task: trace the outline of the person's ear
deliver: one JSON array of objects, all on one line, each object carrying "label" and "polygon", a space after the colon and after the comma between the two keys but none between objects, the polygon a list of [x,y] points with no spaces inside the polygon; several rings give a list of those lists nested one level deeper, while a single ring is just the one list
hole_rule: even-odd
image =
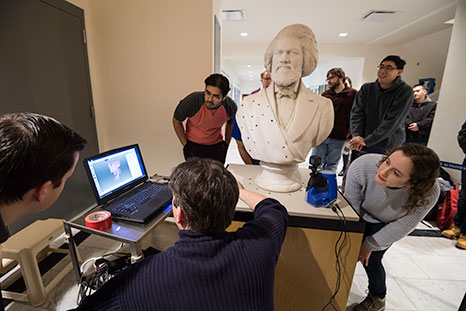
[{"label": "person's ear", "polygon": [[44,201],[47,197],[50,192],[53,188],[53,186],[52,181],[47,181],[40,186],[34,189],[33,194],[34,199],[38,202],[40,203]]},{"label": "person's ear", "polygon": [[176,212],[174,211],[174,219],[176,224],[182,227],[184,227],[186,223],[186,218],[185,214],[183,210],[180,206],[174,206],[174,209],[176,208]]},{"label": "person's ear", "polygon": [[400,76],[403,71],[403,69],[397,69],[397,76]]}]

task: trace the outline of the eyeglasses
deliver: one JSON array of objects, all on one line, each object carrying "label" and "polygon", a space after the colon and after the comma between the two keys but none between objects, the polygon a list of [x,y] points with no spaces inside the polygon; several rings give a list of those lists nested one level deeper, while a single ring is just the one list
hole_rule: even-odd
[{"label": "eyeglasses", "polygon": [[328,76],[326,80],[327,81],[331,80],[337,77],[335,76]]},{"label": "eyeglasses", "polygon": [[267,81],[271,81],[273,79],[269,78],[263,78],[263,80]]},{"label": "eyeglasses", "polygon": [[386,70],[388,71],[397,70],[397,68],[394,68],[390,66],[386,66],[380,65],[376,67],[378,68],[376,69],[381,70]]}]

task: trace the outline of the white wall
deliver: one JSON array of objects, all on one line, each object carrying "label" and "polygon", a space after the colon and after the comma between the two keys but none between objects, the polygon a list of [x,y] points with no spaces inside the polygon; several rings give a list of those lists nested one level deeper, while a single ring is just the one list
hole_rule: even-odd
[{"label": "white wall", "polygon": [[[442,86],[440,92],[438,104],[431,134],[428,146],[434,149],[439,155],[441,160],[460,164],[465,156],[459,147],[457,141],[457,133],[466,119],[466,104],[463,89],[466,85],[466,61],[465,57],[466,45],[466,0],[460,0],[457,4],[454,27],[452,32],[445,69]],[[456,170],[448,170],[451,175],[458,181],[460,178],[460,172]]]},{"label": "white wall", "polygon": [[358,57],[331,57],[331,58],[323,56],[319,58],[319,62],[317,67],[313,73],[310,76],[303,78],[303,82],[308,88],[312,86],[316,86],[326,84],[326,77],[328,70],[338,67],[342,68],[347,76],[351,78],[354,88],[359,89],[362,84],[362,76],[363,72],[364,58]]},{"label": "white wall", "polygon": [[[419,78],[433,77],[439,82],[436,87],[440,87],[443,70],[443,66],[437,66],[445,63],[445,58],[440,58],[435,60],[435,65],[427,61],[419,56],[417,50],[400,45],[382,46],[384,45],[364,45],[346,44],[344,45],[319,45],[319,52],[322,57],[326,59],[342,57],[356,57],[364,59],[364,64],[362,78],[362,83],[375,81],[377,77],[377,71],[376,67],[385,56],[390,55],[398,55],[407,62],[402,77],[408,84],[412,85],[418,82]],[[446,45],[444,46],[436,46],[437,49],[446,51],[449,47]]]},{"label": "white wall", "polygon": [[[354,86],[358,88],[365,82],[375,81],[377,72],[376,67],[385,56],[392,54],[400,56],[408,62],[401,77],[410,85],[417,83],[419,78],[424,78],[431,77],[436,78],[437,85],[436,89],[440,88],[450,39],[451,27],[418,39],[403,45],[387,45],[337,44],[318,44],[320,64],[329,60],[359,59],[364,59],[361,81],[355,81],[349,72],[348,75],[352,78]],[[264,59],[250,56],[251,51],[257,55],[263,55],[267,44],[252,43],[247,51],[233,44],[224,44],[222,48],[234,57],[226,60],[233,66],[238,62],[246,62],[250,63],[255,67],[262,67]],[[254,80],[252,84],[249,80],[241,80],[241,84],[244,89],[243,94],[253,89],[257,84]],[[357,71],[354,75],[358,76]]]}]

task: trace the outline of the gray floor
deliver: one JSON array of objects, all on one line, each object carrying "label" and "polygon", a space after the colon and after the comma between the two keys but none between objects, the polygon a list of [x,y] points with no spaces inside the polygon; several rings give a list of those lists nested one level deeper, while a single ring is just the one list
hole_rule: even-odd
[{"label": "gray floor", "polygon": [[[387,275],[387,310],[450,311],[457,311],[466,290],[466,251],[455,248],[454,241],[445,238],[408,236],[395,244],[388,250],[384,258]],[[69,273],[66,277],[50,294],[46,303],[39,307],[34,308],[29,305],[13,302],[5,310],[67,310],[76,306],[76,301],[78,289],[73,274]],[[83,259],[91,258],[117,250],[121,244],[100,237],[92,236],[85,240],[79,247],[80,252]],[[143,243],[144,248],[150,246],[163,250],[174,243],[173,237],[176,237],[176,227],[171,223],[166,223],[150,235]],[[358,262],[348,302],[348,307],[364,299],[367,286],[367,279],[363,267]],[[242,163],[233,141],[227,159],[227,163]],[[65,259],[45,275],[45,280],[49,279],[70,259]],[[426,229],[421,224],[419,228]]]}]

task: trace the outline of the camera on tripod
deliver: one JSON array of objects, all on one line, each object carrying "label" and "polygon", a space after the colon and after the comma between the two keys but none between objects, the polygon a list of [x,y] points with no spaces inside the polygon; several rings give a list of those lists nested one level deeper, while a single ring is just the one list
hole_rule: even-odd
[{"label": "camera on tripod", "polygon": [[310,157],[310,178],[307,185],[306,190],[306,201],[310,204],[316,207],[327,207],[337,199],[337,185],[336,176],[335,172],[322,170],[323,171],[318,170],[322,162],[321,157],[314,155]]}]

